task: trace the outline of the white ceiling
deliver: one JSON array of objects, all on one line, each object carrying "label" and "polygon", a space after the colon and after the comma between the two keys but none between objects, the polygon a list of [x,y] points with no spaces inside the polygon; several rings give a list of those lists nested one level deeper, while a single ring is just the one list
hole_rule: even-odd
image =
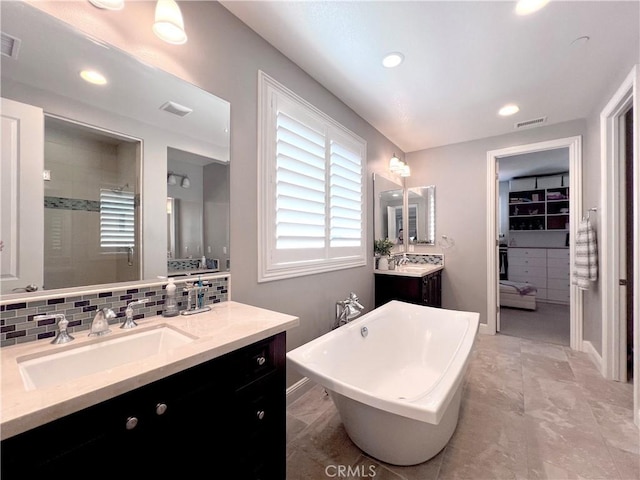
[{"label": "white ceiling", "polygon": [[[514,131],[514,123],[547,116],[547,125],[587,117],[599,103],[614,79],[620,77],[622,66],[638,62],[640,11],[638,1],[552,1],[542,10],[525,17],[514,15],[514,1],[243,1],[233,0],[220,3],[349,106],[405,152],[504,134]],[[382,57],[393,50],[405,54],[405,62],[394,70],[381,66]],[[512,102],[521,107],[519,114],[504,118],[497,115],[499,107]],[[572,42],[582,36],[589,36],[588,42]]]}]

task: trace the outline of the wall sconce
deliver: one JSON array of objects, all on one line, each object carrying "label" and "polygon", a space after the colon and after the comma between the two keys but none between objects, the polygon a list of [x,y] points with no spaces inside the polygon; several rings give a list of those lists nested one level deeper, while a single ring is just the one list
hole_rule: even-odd
[{"label": "wall sconce", "polygon": [[402,177],[406,177],[410,176],[410,167],[404,162],[397,157],[394,153],[389,162],[389,170],[393,173]]},{"label": "wall sconce", "polygon": [[153,26],[154,33],[161,39],[168,43],[177,45],[186,43],[187,37],[185,32],[183,19],[181,11],[175,0],[158,0],[155,11],[155,22]]},{"label": "wall sconce", "polygon": [[180,185],[181,187],[185,188],[189,188],[190,186],[190,181],[187,175],[183,175],[172,173],[174,172],[169,172],[168,176],[167,177],[167,184],[171,186],[174,186],[178,184],[178,178],[182,178]]},{"label": "wall sconce", "polygon": [[[154,33],[161,39],[168,43],[178,45],[186,43],[187,37],[184,27],[183,17],[180,9],[175,0],[158,0],[156,4],[155,13],[155,20],[152,28]],[[97,8],[109,10],[121,10],[124,6],[124,0],[89,0],[89,2]]]}]

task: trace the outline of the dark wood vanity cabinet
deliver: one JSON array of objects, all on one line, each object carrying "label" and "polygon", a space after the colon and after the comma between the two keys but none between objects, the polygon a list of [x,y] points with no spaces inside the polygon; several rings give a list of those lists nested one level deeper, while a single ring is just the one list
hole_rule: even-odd
[{"label": "dark wood vanity cabinet", "polygon": [[378,307],[392,300],[399,300],[417,304],[435,307],[441,307],[441,270],[440,270],[421,277],[415,277],[398,275],[380,274],[375,274],[375,306]]},{"label": "dark wood vanity cabinet", "polygon": [[2,442],[2,479],[49,478],[56,474],[68,479],[115,475],[121,478],[139,478],[173,479],[177,473],[182,478],[282,479],[286,477],[285,451],[286,435],[285,412],[285,332],[274,336],[83,410],[8,439]]}]

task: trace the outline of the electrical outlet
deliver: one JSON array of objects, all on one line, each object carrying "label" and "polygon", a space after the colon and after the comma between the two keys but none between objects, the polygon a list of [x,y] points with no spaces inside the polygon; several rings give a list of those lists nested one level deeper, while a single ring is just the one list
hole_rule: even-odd
[{"label": "electrical outlet", "polygon": [[52,180],[51,179],[51,171],[49,170],[44,170],[43,173],[43,180],[48,181]]}]

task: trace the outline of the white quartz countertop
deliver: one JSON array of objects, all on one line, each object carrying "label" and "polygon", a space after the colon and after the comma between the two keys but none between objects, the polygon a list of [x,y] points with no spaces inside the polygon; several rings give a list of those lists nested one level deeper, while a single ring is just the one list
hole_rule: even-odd
[{"label": "white quartz countertop", "polygon": [[388,275],[412,277],[422,277],[427,275],[444,269],[444,265],[435,265],[413,264],[396,266],[394,270],[381,270],[375,269],[374,274]]},{"label": "white quartz countertop", "polygon": [[[88,337],[88,330],[72,333],[75,339],[68,344],[54,345],[48,339],[0,348],[2,373],[1,380],[1,414],[0,433],[3,440],[48,422],[83,409],[163,378],[300,325],[298,317],[235,302],[228,301],[212,305],[210,311],[194,315],[168,318],[158,316],[137,320],[138,327],[124,331],[116,325],[111,325],[111,333],[103,337]],[[154,355],[137,362],[125,364],[102,372],[81,377],[63,384],[27,391],[23,384],[17,360],[77,347],[133,333],[139,329],[158,327],[164,324],[168,325],[194,338],[192,342],[161,354]]]}]

